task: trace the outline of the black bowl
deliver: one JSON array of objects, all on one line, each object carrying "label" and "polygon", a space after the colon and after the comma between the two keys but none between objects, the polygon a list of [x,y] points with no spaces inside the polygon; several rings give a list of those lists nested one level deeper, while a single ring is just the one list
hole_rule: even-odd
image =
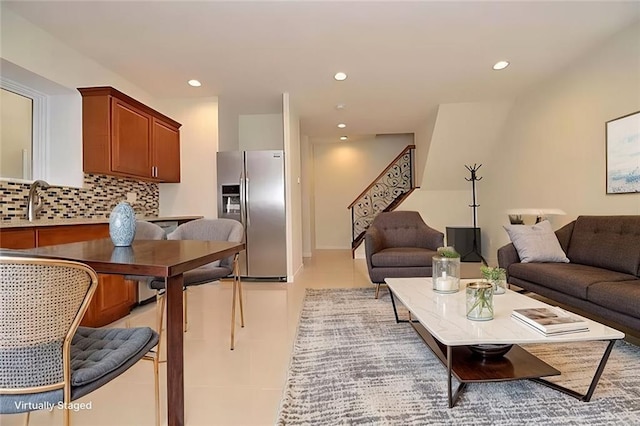
[{"label": "black bowl", "polygon": [[504,355],[512,348],[513,344],[486,344],[482,345],[471,345],[467,347],[474,353],[484,358],[488,358],[501,357]]}]

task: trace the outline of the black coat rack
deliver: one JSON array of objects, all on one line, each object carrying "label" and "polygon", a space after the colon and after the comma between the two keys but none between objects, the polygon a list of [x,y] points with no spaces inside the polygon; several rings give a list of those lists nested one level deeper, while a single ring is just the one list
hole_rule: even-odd
[{"label": "black coat rack", "polygon": [[474,162],[473,166],[465,165],[465,167],[471,174],[471,178],[464,178],[472,183],[472,204],[468,206],[473,209],[473,242],[472,249],[467,253],[460,258],[464,258],[470,254],[474,253],[478,255],[482,261],[483,265],[489,265],[485,259],[482,255],[478,246],[477,235],[477,209],[479,206],[476,201],[476,181],[479,181],[483,178],[477,176],[477,172],[483,164],[476,165]]}]

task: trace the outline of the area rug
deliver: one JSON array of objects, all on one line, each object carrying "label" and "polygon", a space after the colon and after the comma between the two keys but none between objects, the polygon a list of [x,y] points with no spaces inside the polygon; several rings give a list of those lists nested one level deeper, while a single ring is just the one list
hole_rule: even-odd
[{"label": "area rug", "polygon": [[[531,381],[521,381],[469,384],[454,408],[447,408],[447,381],[446,370],[408,323],[396,324],[387,292],[376,301],[372,289],[309,289],[306,294],[277,421],[279,425],[509,425],[517,424],[536,425],[623,425],[640,424],[640,348],[625,342],[617,342],[591,401],[586,403]],[[606,345],[602,341],[581,343],[545,345],[527,345],[526,349],[563,372],[553,380],[584,394]]]}]

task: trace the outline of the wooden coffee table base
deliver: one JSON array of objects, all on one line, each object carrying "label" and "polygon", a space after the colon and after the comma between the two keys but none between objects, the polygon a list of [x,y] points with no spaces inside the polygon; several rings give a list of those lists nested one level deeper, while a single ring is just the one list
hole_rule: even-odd
[{"label": "wooden coffee table base", "polygon": [[[527,379],[534,379],[562,374],[557,370],[515,344],[505,355],[495,358],[483,358],[474,353],[466,346],[447,346],[439,342],[418,322],[411,322],[413,327],[431,350],[448,369],[448,392],[449,408],[453,407],[461,393],[468,383],[479,382],[494,382]],[[452,376],[455,376],[460,383],[454,394],[452,387]]]}]

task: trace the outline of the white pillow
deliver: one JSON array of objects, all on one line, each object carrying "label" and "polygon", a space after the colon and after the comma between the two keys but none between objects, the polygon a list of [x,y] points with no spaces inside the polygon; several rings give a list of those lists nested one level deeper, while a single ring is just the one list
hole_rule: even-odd
[{"label": "white pillow", "polygon": [[534,225],[506,225],[504,227],[516,249],[522,263],[539,262],[561,262],[568,263],[569,261],[561,247],[549,221],[545,220]]}]

